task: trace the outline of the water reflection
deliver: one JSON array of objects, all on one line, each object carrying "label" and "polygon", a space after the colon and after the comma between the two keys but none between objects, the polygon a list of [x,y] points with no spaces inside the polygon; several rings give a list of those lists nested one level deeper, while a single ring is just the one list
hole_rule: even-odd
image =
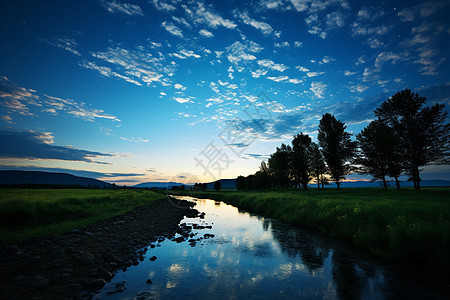
[{"label": "water reflection", "polygon": [[[198,239],[195,247],[191,247],[188,242],[177,243],[169,240],[161,241],[160,246],[149,250],[144,261],[124,272],[120,272],[105,287],[96,298],[121,299],[153,299],[157,298],[184,299],[194,299],[200,297],[207,299],[231,299],[252,298],[271,299],[275,298],[336,299],[435,298],[439,297],[396,275],[345,246],[332,240],[319,237],[312,233],[294,228],[281,222],[239,212],[237,208],[213,200],[191,199],[197,203],[197,209],[206,213],[204,219],[186,219],[182,222],[189,224],[212,225],[211,229],[194,229],[194,239]],[[108,295],[115,288],[116,284],[125,281],[128,288],[124,291]],[[150,256],[158,256],[157,261],[148,261]],[[206,238],[205,234],[214,234],[214,238]],[[149,278],[153,284],[146,284]]]}]

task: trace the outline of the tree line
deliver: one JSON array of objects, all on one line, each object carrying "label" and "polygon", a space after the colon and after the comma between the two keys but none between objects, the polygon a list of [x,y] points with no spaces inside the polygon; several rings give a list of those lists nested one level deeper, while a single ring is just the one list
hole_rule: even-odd
[{"label": "tree line", "polygon": [[312,180],[316,181],[318,190],[331,181],[335,182],[339,191],[342,180],[351,172],[373,175],[373,180],[381,180],[385,189],[387,189],[387,177],[394,178],[397,189],[400,189],[399,177],[404,174],[409,176],[409,180],[414,181],[414,189],[420,189],[420,177],[421,167],[432,164],[449,164],[450,124],[446,122],[447,114],[444,104],[435,104],[431,106],[425,106],[426,99],[407,89],[397,93],[382,103],[374,112],[376,118],[352,139],[352,134],[346,131],[347,125],[326,112],[322,117],[318,127],[317,143],[313,142],[308,134],[301,133],[294,136],[290,145],[282,143],[270,157],[267,164],[263,161],[256,173],[245,177],[240,175],[236,180],[237,189],[251,190],[256,189],[285,189],[291,186],[301,187],[306,190]]}]

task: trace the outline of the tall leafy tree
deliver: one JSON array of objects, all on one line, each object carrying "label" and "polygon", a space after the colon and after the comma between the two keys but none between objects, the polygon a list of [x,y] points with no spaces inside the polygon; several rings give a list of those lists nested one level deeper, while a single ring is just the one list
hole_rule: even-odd
[{"label": "tall leafy tree", "polygon": [[351,134],[345,131],[346,127],[344,123],[338,120],[330,114],[326,112],[320,121],[318,135],[319,144],[322,148],[323,155],[327,164],[329,173],[331,177],[336,183],[338,191],[340,188],[340,183],[342,179],[345,179],[345,175],[349,173],[351,169],[350,163],[355,154],[356,146],[356,142],[351,141]]},{"label": "tall leafy tree", "polygon": [[406,165],[407,170],[413,181],[415,189],[420,189],[420,167],[430,164],[448,164],[449,160],[450,124],[446,122],[447,112],[444,111],[446,105],[440,104],[436,104],[429,107],[425,106],[426,98],[422,97],[408,89],[397,93],[381,104],[381,106],[375,110],[375,115],[388,124],[395,132],[399,138],[399,142],[403,151],[403,159]]},{"label": "tall leafy tree", "polygon": [[320,189],[320,184],[322,184],[322,189],[324,186],[325,180],[324,175],[326,171],[326,166],[321,152],[318,145],[312,141],[311,146],[311,167],[313,176],[316,178],[318,189]]},{"label": "tall leafy tree", "polygon": [[290,158],[292,151],[292,147],[283,143],[281,146],[276,148],[276,152],[271,155],[268,161],[270,171],[273,175],[279,186],[284,187],[282,188],[287,188],[289,184],[291,172],[290,171]]},{"label": "tall leafy tree", "polygon": [[301,133],[296,135],[295,135],[292,141],[291,167],[293,176],[295,181],[300,183],[305,191],[307,189],[308,182],[312,179],[311,175],[312,171],[311,162],[311,138],[306,134]]},{"label": "tall leafy tree", "polygon": [[398,178],[402,171],[402,157],[399,139],[391,127],[381,120],[379,119],[373,121],[356,136],[359,143],[360,155],[357,162],[363,166],[362,172],[370,174],[376,179],[381,179],[386,190],[387,188],[386,176],[394,177],[396,181],[397,189],[399,189],[399,183]]}]

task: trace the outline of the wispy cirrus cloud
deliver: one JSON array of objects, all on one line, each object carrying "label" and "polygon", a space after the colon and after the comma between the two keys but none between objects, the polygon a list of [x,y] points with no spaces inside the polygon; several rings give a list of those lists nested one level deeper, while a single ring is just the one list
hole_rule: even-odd
[{"label": "wispy cirrus cloud", "polygon": [[14,159],[26,159],[35,160],[37,159],[52,160],[79,161],[84,162],[105,164],[104,163],[93,160],[99,157],[109,157],[114,156],[111,154],[77,149],[72,147],[64,146],[57,146],[51,145],[54,143],[52,133],[44,132],[45,133],[29,130],[0,129],[0,139],[3,141],[0,150],[0,158]]},{"label": "wispy cirrus cloud", "polygon": [[258,65],[264,67],[281,72],[282,72],[288,69],[289,67],[285,65],[281,64],[277,64],[272,61],[268,59],[263,59],[265,60],[259,60],[257,61]]},{"label": "wispy cirrus cloud", "polygon": [[47,43],[51,45],[65,50],[74,54],[78,56],[81,56],[80,52],[76,49],[78,46],[78,44],[75,39],[71,38],[52,38],[54,39],[50,39],[46,40]]},{"label": "wispy cirrus cloud", "polygon": [[235,16],[240,19],[243,23],[261,31],[264,35],[269,35],[273,33],[274,31],[272,27],[267,23],[260,21],[258,21],[250,17],[249,18],[248,12],[239,12],[235,9]]},{"label": "wispy cirrus cloud", "polygon": [[214,36],[213,33],[212,33],[209,31],[205,29],[201,29],[199,32],[199,34],[205,37],[210,38],[208,37],[212,37]]},{"label": "wispy cirrus cloud", "polygon": [[108,12],[113,13],[122,13],[130,16],[134,16],[138,15],[140,16],[144,16],[143,12],[140,6],[139,6],[135,4],[125,3],[119,2],[115,0],[103,0],[102,3],[103,6]]},{"label": "wispy cirrus cloud", "polygon": [[328,85],[322,82],[312,82],[311,85],[310,89],[313,94],[318,98],[324,98],[324,93],[327,86]]},{"label": "wispy cirrus cloud", "polygon": [[214,11],[211,5],[208,6],[201,2],[197,2],[189,6],[184,4],[182,6],[185,12],[192,22],[196,24],[205,24],[210,27],[215,28],[220,27],[224,27],[229,29],[233,29],[238,26],[232,21],[228,19],[223,18],[221,15]]},{"label": "wispy cirrus cloud", "polygon": [[227,56],[228,60],[232,63],[237,64],[242,61],[247,61],[256,60],[256,56],[252,54],[260,52],[263,48],[258,44],[249,40],[241,42],[237,41],[232,44],[226,48],[228,54]]},{"label": "wispy cirrus cloud", "polygon": [[153,4],[158,10],[169,12],[176,10],[175,3],[176,5],[176,1],[172,1],[156,0],[150,0],[149,2]]},{"label": "wispy cirrus cloud", "polygon": [[1,105],[6,109],[10,121],[12,121],[11,115],[17,114],[30,116],[39,114],[40,113],[48,113],[56,115],[63,113],[77,117],[87,121],[94,121],[98,119],[106,119],[119,122],[121,121],[115,116],[105,113],[103,110],[89,107],[84,103],[69,99],[65,99],[47,95],[43,95],[34,90],[21,87],[11,81],[5,76],[0,77],[0,97],[2,100]]},{"label": "wispy cirrus cloud", "polygon": [[164,21],[161,25],[164,29],[173,35],[183,38],[183,33],[181,29],[172,23],[171,22]]}]

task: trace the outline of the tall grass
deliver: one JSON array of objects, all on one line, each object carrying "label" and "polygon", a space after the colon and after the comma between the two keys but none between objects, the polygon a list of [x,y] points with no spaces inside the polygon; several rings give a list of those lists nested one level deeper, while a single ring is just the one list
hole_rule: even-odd
[{"label": "tall grass", "polygon": [[137,206],[146,205],[165,196],[154,192],[142,190],[108,190],[100,189],[96,190],[84,189],[0,189],[0,243],[3,245],[38,236],[61,233],[107,219],[115,215],[121,214],[131,210]]},{"label": "tall grass", "polygon": [[319,231],[326,235],[351,242],[359,248],[367,251],[380,258],[413,264],[417,266],[437,271],[443,272],[450,267],[450,188],[425,188],[421,191],[407,190],[389,190],[356,188],[338,191],[334,190],[324,190],[268,192],[196,192],[193,196],[218,200],[234,205],[241,209],[273,217],[297,226],[302,226]]}]

